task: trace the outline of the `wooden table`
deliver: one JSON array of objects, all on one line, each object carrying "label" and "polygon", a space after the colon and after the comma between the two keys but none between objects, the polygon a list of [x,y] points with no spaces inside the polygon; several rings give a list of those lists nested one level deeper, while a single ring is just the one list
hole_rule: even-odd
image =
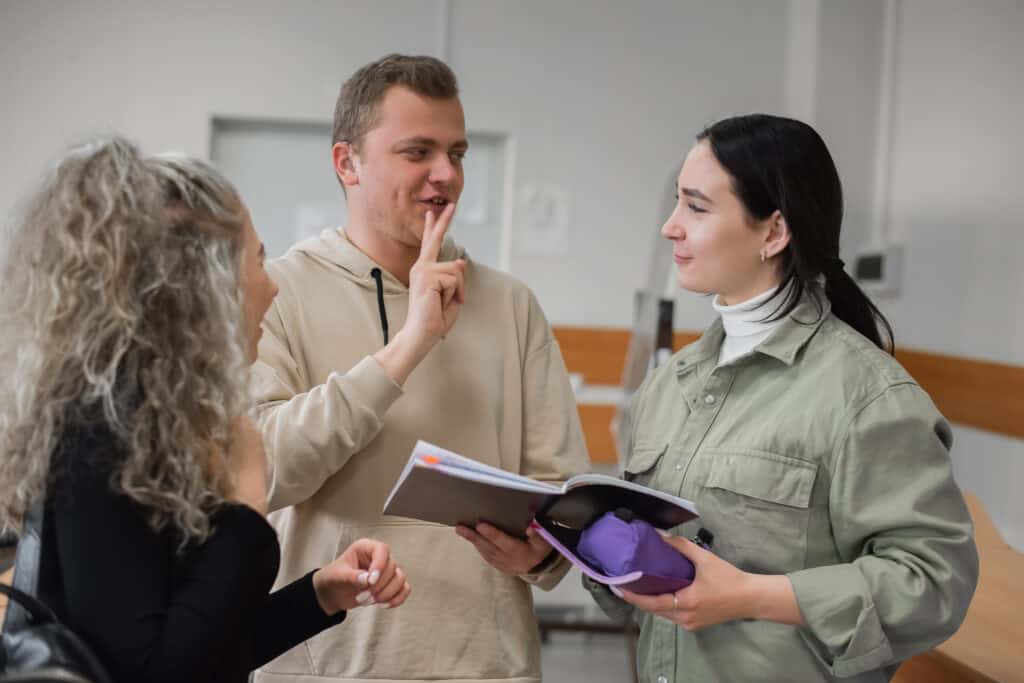
[{"label": "wooden table", "polygon": [[966,499],[975,527],[975,537],[981,559],[979,583],[964,623],[956,634],[933,651],[910,660],[903,665],[893,681],[900,683],[1024,683],[1024,553],[1017,552],[1005,543],[979,499],[968,493]]}]

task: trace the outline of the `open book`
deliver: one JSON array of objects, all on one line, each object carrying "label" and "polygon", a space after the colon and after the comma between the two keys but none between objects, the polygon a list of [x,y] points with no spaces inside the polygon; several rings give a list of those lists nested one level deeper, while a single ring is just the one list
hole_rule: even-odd
[{"label": "open book", "polygon": [[484,521],[511,535],[522,538],[531,522],[552,546],[580,567],[583,572],[601,582],[634,588],[639,576],[610,577],[595,571],[575,555],[575,548],[582,531],[604,513],[624,507],[659,529],[668,529],[696,518],[699,513],[690,501],[613,477],[597,474],[579,474],[560,485],[538,481],[483,464],[420,440],[414,448],[407,464],[385,503],[384,514],[403,516],[453,526],[459,524],[471,527]]}]

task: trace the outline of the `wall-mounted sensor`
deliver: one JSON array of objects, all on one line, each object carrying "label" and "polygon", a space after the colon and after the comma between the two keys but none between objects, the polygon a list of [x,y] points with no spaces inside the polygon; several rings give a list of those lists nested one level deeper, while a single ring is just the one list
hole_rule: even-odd
[{"label": "wall-mounted sensor", "polygon": [[898,294],[902,278],[903,262],[903,249],[901,245],[891,245],[881,249],[870,249],[859,252],[856,257],[853,265],[852,274],[854,278],[865,292],[871,295],[889,297]]}]

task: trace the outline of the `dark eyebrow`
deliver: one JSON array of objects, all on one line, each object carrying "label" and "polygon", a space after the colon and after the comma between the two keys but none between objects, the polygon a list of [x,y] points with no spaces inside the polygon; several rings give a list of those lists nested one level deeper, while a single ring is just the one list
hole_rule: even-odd
[{"label": "dark eyebrow", "polygon": [[[420,136],[410,137],[398,141],[395,145],[396,148],[411,145],[417,145],[430,148],[435,148],[439,146],[438,140],[431,138]],[[465,139],[461,139],[452,144],[452,149],[468,149],[470,143]]]},{"label": "dark eyebrow", "polygon": [[711,204],[715,203],[708,197],[697,189],[687,188],[680,188],[682,194],[688,197],[694,198]]},{"label": "dark eyebrow", "polygon": [[419,136],[407,138],[398,141],[394,146],[399,147],[409,145],[417,145],[429,147],[433,147],[437,146],[437,141],[431,138]]}]

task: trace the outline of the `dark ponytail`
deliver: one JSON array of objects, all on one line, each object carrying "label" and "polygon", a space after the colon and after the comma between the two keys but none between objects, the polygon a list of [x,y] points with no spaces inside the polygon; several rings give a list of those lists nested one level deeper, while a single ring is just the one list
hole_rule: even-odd
[{"label": "dark ponytail", "polygon": [[765,220],[777,209],[785,218],[791,234],[789,244],[782,254],[782,284],[772,298],[783,297],[770,319],[780,319],[793,311],[808,290],[814,291],[814,284],[821,275],[825,280],[825,294],[835,315],[885,351],[893,352],[894,340],[891,325],[845,270],[839,256],[839,240],[843,214],[842,187],[834,162],[823,140],[813,128],[797,120],[761,114],[724,119],[708,127],[697,136],[698,141],[707,141],[716,159],[731,177],[734,191],[753,220]]}]

